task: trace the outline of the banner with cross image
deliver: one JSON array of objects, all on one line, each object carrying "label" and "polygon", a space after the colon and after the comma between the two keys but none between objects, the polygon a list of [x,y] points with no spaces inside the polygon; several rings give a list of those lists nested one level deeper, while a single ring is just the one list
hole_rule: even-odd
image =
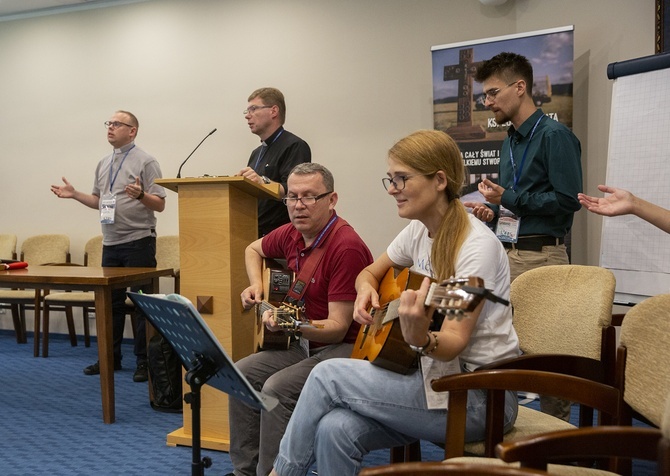
[{"label": "banner with cross image", "polygon": [[502,52],[512,52],[526,56],[532,65],[534,74],[533,97],[535,103],[550,117],[572,129],[573,93],[573,62],[574,54],[573,25],[552,29],[443,45],[432,47],[434,129],[445,131],[455,139],[459,146],[468,172],[463,192],[464,201],[484,201],[476,186],[485,177],[497,182],[500,156],[499,152],[509,124],[499,125],[495,122],[493,115],[485,106],[481,85],[475,83],[473,78],[477,68],[482,62]]}]

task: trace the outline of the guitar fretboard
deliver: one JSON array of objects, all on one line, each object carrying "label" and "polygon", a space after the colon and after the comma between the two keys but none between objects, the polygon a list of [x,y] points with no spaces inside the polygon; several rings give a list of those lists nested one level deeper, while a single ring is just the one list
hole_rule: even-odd
[{"label": "guitar fretboard", "polygon": [[398,308],[401,300],[397,299],[380,307],[380,309],[373,312],[373,317],[377,319],[377,314],[381,314],[381,327],[399,317]]}]

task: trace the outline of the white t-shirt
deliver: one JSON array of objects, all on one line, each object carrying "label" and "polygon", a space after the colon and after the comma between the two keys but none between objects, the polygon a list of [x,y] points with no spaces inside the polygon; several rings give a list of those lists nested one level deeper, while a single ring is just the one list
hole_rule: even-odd
[{"label": "white t-shirt", "polygon": [[[422,356],[421,365],[429,408],[446,408],[446,394],[433,392],[430,386],[430,381],[446,374],[459,371],[459,364],[472,371],[479,366],[520,355],[518,338],[512,324],[512,306],[506,306],[486,300],[467,346],[455,361],[443,362]],[[483,279],[485,287],[501,298],[509,300],[510,282],[509,264],[504,248],[493,232],[477,218],[469,214],[471,229],[459,252],[456,264],[456,277],[476,276]],[[395,264],[405,267],[409,267],[411,271],[433,277],[432,267],[430,262],[433,239],[428,236],[428,230],[421,222],[414,220],[401,231],[388,247],[387,254]]]}]

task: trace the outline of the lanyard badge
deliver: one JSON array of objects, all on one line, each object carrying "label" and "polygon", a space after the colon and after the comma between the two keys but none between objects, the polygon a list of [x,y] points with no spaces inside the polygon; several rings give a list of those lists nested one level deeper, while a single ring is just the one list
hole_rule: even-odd
[{"label": "lanyard badge", "polygon": [[134,143],[125,153],[115,173],[113,173],[113,162],[114,164],[113,155],[110,163],[109,178],[110,183],[109,192],[103,195],[100,205],[100,220],[102,224],[114,224],[116,201],[117,203],[116,195],[112,192],[114,184],[123,165],[123,164],[129,153],[135,146]]},{"label": "lanyard badge", "polygon": [[111,193],[103,195],[100,206],[100,222],[103,224],[112,224],[114,223],[116,203],[116,195]]},{"label": "lanyard badge", "polygon": [[[500,241],[504,242],[515,243],[518,241],[521,217],[516,216],[513,212],[500,205],[499,218],[497,223],[495,232]],[[535,123],[531,131],[528,142],[525,147],[521,162],[518,168],[514,160],[512,141],[509,141],[510,161],[512,166],[513,176],[513,182],[512,189],[516,192],[518,184],[525,161],[530,143],[539,124],[545,116],[541,115]]]},{"label": "lanyard badge", "polygon": [[500,205],[499,216],[495,231],[496,235],[501,242],[516,243],[518,239],[520,224],[521,219],[509,210]]}]

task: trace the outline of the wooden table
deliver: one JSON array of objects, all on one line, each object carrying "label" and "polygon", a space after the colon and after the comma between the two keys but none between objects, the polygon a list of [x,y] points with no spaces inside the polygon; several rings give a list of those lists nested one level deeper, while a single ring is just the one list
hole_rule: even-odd
[{"label": "wooden table", "polygon": [[[154,288],[154,292],[158,292],[159,277],[172,275],[173,269],[108,267],[104,268],[71,266],[29,266],[28,268],[16,270],[0,271],[0,287],[13,288],[48,289],[90,291],[95,293],[96,324],[100,375],[103,421],[110,424],[115,422],[114,374],[113,369],[112,303],[111,293],[113,289],[152,283]],[[35,312],[40,312],[37,307]]]}]

